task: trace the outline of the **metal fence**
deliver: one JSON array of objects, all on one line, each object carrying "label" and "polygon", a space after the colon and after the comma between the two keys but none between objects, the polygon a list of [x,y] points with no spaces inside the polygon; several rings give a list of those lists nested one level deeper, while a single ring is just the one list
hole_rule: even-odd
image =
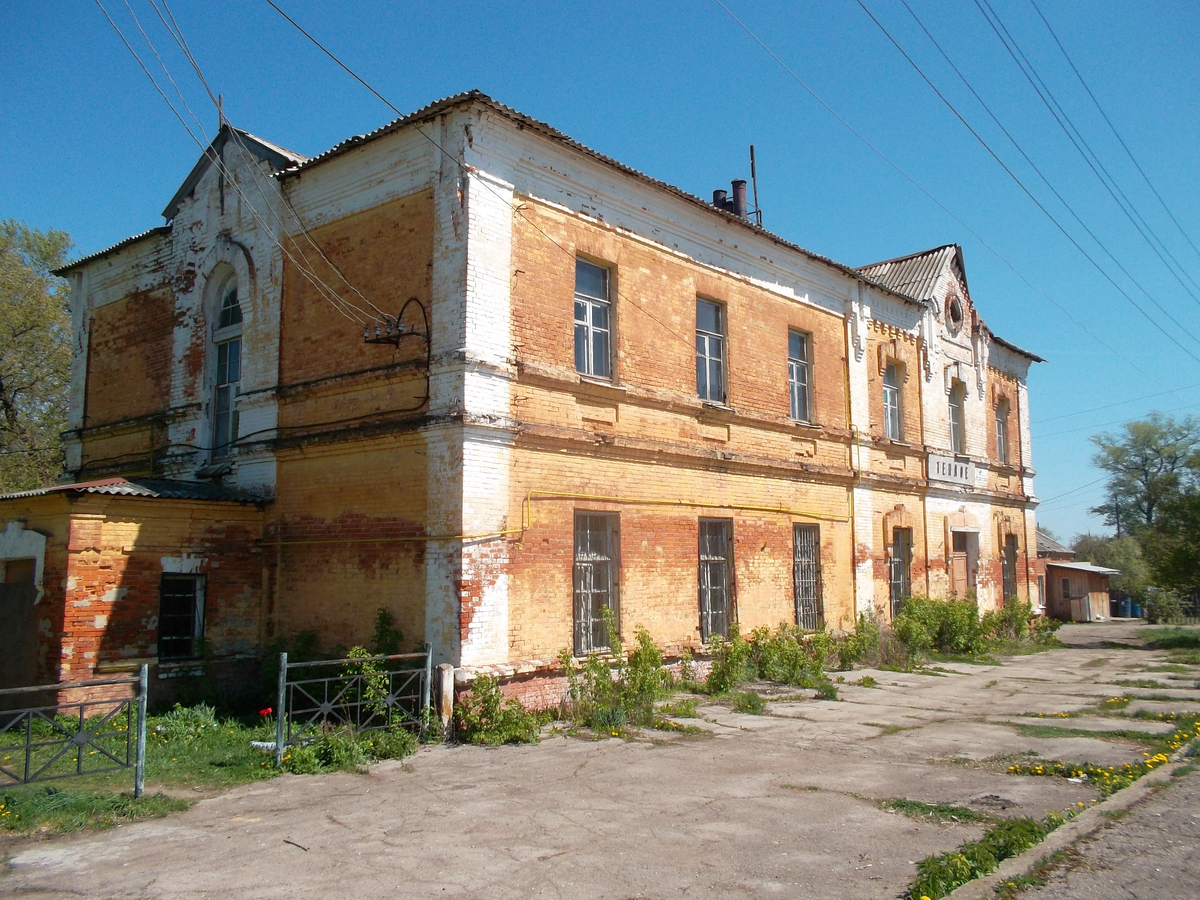
[{"label": "metal fence", "polygon": [[276,766],[280,765],[285,748],[314,736],[329,726],[354,732],[379,730],[400,726],[412,726],[423,732],[430,703],[431,665],[431,646],[425,643],[423,652],[417,653],[303,662],[289,662],[287,653],[280,653],[277,704]]},{"label": "metal fence", "polygon": [[34,699],[38,694],[57,693],[124,685],[135,687],[134,695],[116,699],[90,700],[0,711],[0,785],[42,782],[133,768],[134,772],[134,797],[141,797],[144,788],[148,667],[142,664],[138,676],[0,690],[0,697]]}]

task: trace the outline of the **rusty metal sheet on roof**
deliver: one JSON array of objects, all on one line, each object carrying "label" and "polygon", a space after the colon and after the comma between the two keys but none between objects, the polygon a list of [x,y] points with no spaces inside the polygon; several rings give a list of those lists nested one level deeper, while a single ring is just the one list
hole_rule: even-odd
[{"label": "rusty metal sheet on roof", "polygon": [[234,489],[206,482],[192,482],[154,478],[125,478],[117,477],[80,483],[54,486],[22,492],[0,495],[0,500],[16,499],[43,496],[55,493],[84,493],[168,499],[238,502],[262,502],[264,498]]},{"label": "rusty metal sheet on roof", "polygon": [[950,244],[917,253],[860,267],[856,271],[874,281],[920,302],[931,302],[934,298],[934,292],[938,279],[948,264],[953,261],[958,252],[958,245]]}]

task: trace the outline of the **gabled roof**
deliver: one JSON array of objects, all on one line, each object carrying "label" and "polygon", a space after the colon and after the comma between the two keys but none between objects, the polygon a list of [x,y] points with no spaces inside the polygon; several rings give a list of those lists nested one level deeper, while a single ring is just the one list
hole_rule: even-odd
[{"label": "gabled roof", "polygon": [[7,500],[49,495],[55,493],[83,493],[170,499],[242,502],[262,502],[263,498],[233,489],[209,483],[177,481],[169,479],[114,477],[86,482],[54,486],[32,490],[0,495],[0,500]]},{"label": "gabled roof", "polygon": [[1037,551],[1040,553],[1044,552],[1065,553],[1074,553],[1071,549],[1044,532],[1039,528],[1036,533],[1037,541]]},{"label": "gabled roof", "polygon": [[1122,571],[1110,568],[1098,566],[1088,562],[1074,562],[1051,560],[1047,560],[1045,565],[1049,568],[1052,567],[1095,574],[1110,575],[1120,575]]},{"label": "gabled roof", "polygon": [[231,140],[259,158],[268,162],[278,170],[305,164],[307,158],[224,122],[213,140],[194,166],[163,212],[164,219],[172,220],[184,199],[190,195],[201,178],[214,161],[218,159],[226,143]]},{"label": "gabled roof", "polygon": [[149,238],[171,233],[171,226],[164,225],[151,228],[139,234],[128,237],[113,245],[52,270],[51,273],[60,277],[80,266],[123,249],[128,246]]},{"label": "gabled roof", "polygon": [[876,282],[921,302],[933,302],[937,282],[947,265],[957,259],[965,286],[965,267],[962,262],[961,249],[958,244],[949,244],[938,247],[856,268],[858,272]]}]

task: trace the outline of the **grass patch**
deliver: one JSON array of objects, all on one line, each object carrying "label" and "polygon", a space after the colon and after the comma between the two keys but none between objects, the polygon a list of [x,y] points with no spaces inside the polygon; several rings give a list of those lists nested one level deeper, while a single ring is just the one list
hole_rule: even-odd
[{"label": "grass patch", "polygon": [[1176,627],[1148,630],[1142,633],[1143,639],[1152,646],[1158,649],[1189,649],[1200,650],[1200,629],[1190,629]]},{"label": "grass patch", "polygon": [[1178,664],[1165,664],[1161,665],[1147,667],[1144,669],[1148,672],[1179,673],[1194,673],[1193,669],[1187,666]]},{"label": "grass patch", "polygon": [[1122,680],[1117,680],[1111,683],[1120,686],[1148,689],[1161,688],[1166,687],[1157,680],[1143,679],[1126,679]]},{"label": "grass patch", "polygon": [[665,704],[659,708],[659,713],[663,716],[674,718],[699,718],[698,708],[700,701],[698,698],[684,698],[671,703]]},{"label": "grass patch", "polygon": [[870,675],[863,675],[857,682],[851,682],[851,684],[867,688],[880,688],[878,681]]},{"label": "grass patch", "polygon": [[747,690],[735,692],[731,696],[733,711],[753,715],[762,715],[765,709],[765,700],[754,691]]},{"label": "grass patch", "polygon": [[708,734],[710,733],[696,725],[678,723],[666,718],[660,717],[655,717],[651,723],[651,727],[657,730],[666,732],[690,735]]},{"label": "grass patch", "polygon": [[1087,737],[1102,739],[1131,741],[1137,743],[1151,745],[1159,740],[1161,736],[1148,732],[1124,729],[1094,731],[1050,725],[1028,725],[1014,722],[1011,727],[1015,727],[1022,736],[1048,739],[1066,737],[1074,738]]},{"label": "grass patch", "polygon": [[1041,859],[1029,872],[1014,879],[1003,883],[997,889],[996,900],[1010,900],[1029,888],[1039,887],[1047,884],[1051,875],[1060,870],[1078,865],[1084,858],[1074,847],[1057,851]]},{"label": "grass patch", "polygon": [[876,737],[912,730],[916,730],[922,727],[921,725],[905,726],[871,722],[864,722],[863,725],[873,727],[880,729],[881,734]]},{"label": "grass patch", "polygon": [[990,817],[966,807],[943,804],[931,804],[903,798],[897,798],[880,801],[880,809],[897,812],[917,820],[936,821],[943,824],[956,823],[968,823],[990,821]]},{"label": "grass patch", "polygon": [[1067,820],[1062,816],[1052,814],[1041,822],[1028,818],[1005,820],[991,827],[980,840],[965,843],[956,851],[923,859],[917,865],[917,877],[909,887],[908,896],[912,900],[923,898],[939,900],[960,886],[995,871],[1002,861],[1017,855],[1041,842],[1048,833]]},{"label": "grass patch", "polygon": [[1170,651],[1170,657],[1178,664],[1182,664],[1194,666],[1200,665],[1200,649],[1174,649]]},{"label": "grass patch", "polygon": [[816,792],[822,790],[818,786],[812,785],[784,784],[780,786],[785,789],[791,790],[811,792]]},{"label": "grass patch", "polygon": [[56,833],[84,830],[89,828],[100,829],[141,819],[156,818],[186,809],[190,804],[185,800],[157,794],[134,799],[132,792],[120,794],[60,788],[46,785],[26,785],[7,788],[0,796],[0,830],[27,833],[38,831]]},{"label": "grass patch", "polygon": [[[1084,664],[1084,667],[1095,668],[1104,666],[1110,661],[1109,658],[1096,658]],[[1123,647],[1126,645],[1120,645]]]}]

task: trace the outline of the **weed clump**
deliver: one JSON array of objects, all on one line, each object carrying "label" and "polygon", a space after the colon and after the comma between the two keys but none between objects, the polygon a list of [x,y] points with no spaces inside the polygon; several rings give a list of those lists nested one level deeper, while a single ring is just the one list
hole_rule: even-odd
[{"label": "weed clump", "polygon": [[470,693],[456,706],[457,732],[462,741],[478,745],[495,746],[512,743],[537,743],[544,717],[528,710],[515,698],[505,700],[496,678],[479,674],[472,684]]},{"label": "weed clump", "polygon": [[106,828],[140,819],[161,817],[188,808],[188,801],[158,794],[135,799],[131,793],[104,793],[95,791],[65,790],[54,786],[30,786],[11,788],[0,796],[0,831],[27,833],[38,831],[59,832],[79,831],[88,828]]},{"label": "weed clump", "polygon": [[925,899],[940,900],[958,887],[995,870],[1001,862],[1019,854],[1041,842],[1048,833],[1066,820],[1063,816],[1054,815],[1041,822],[1027,818],[1002,821],[989,829],[980,840],[965,843],[955,852],[925,858],[917,866],[918,875],[909,888],[908,896],[913,900]]},{"label": "weed clump", "polygon": [[325,771],[345,771],[358,772],[374,761],[402,758],[415,753],[418,742],[415,736],[403,728],[397,727],[389,729],[354,733],[347,731],[325,730],[317,734],[312,740],[292,745],[283,756],[282,769],[295,774],[312,774]]},{"label": "weed clump", "polygon": [[765,701],[757,692],[747,690],[735,692],[731,698],[734,711],[754,715],[762,715],[765,709]]}]

